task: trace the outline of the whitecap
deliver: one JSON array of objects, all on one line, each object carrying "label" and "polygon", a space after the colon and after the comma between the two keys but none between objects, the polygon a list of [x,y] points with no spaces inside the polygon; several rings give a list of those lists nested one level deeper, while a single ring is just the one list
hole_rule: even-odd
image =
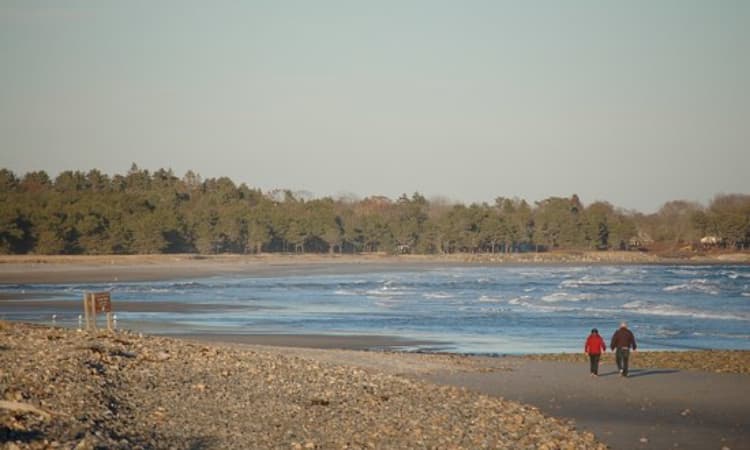
[{"label": "whitecap", "polygon": [[374,304],[379,307],[386,308],[393,308],[398,303],[394,301],[390,301],[393,299],[387,298],[385,299],[379,299],[381,300],[375,302]]},{"label": "whitecap", "polygon": [[680,284],[667,286],[662,289],[665,292],[698,292],[713,295],[719,295],[719,287],[705,279],[695,279],[688,282]]},{"label": "whitecap", "polygon": [[613,285],[620,284],[620,280],[608,279],[597,279],[588,277],[584,277],[577,280],[563,280],[558,287],[563,288],[579,288],[583,286],[609,286]]},{"label": "whitecap", "polygon": [[669,305],[650,305],[639,308],[629,309],[629,312],[646,315],[683,317],[688,317],[696,319],[725,320],[735,320],[750,321],[750,315],[746,314],[738,314],[711,312],[693,309],[679,308]]},{"label": "whitecap", "polygon": [[641,301],[632,301],[626,303],[622,305],[623,308],[630,309],[635,309],[643,307],[645,303]]},{"label": "whitecap", "polygon": [[436,292],[432,293],[427,293],[423,294],[423,298],[428,299],[448,299],[453,297],[452,295],[447,293],[441,292]]},{"label": "whitecap", "polygon": [[700,272],[696,270],[684,269],[671,269],[667,272],[677,275],[687,275],[691,276],[698,275]]},{"label": "whitecap", "polygon": [[572,307],[558,306],[546,305],[542,305],[530,303],[526,303],[522,304],[530,310],[536,312],[552,313],[565,312],[569,313],[578,311],[578,309]]},{"label": "whitecap", "polygon": [[544,296],[541,299],[546,302],[550,303],[561,302],[573,302],[593,300],[594,296],[593,294],[582,294],[572,295],[568,293],[562,292],[557,292],[552,294]]},{"label": "whitecap", "polygon": [[657,329],[655,333],[657,336],[674,337],[679,335],[682,334],[682,330],[665,329]]},{"label": "whitecap", "polygon": [[383,286],[382,288],[376,289],[367,290],[365,293],[370,296],[379,297],[390,297],[395,296],[406,295],[406,292],[401,291],[387,287],[388,286]]},{"label": "whitecap", "polygon": [[746,278],[750,278],[750,273],[739,272],[735,271],[722,271],[721,274],[726,276],[731,279]]},{"label": "whitecap", "polygon": [[501,307],[483,307],[479,309],[479,312],[491,315],[496,314],[498,314],[506,312],[506,309]]},{"label": "whitecap", "polygon": [[334,291],[335,296],[336,295],[349,296],[359,295],[359,293],[355,291],[351,290],[341,289],[339,289]]},{"label": "whitecap", "polygon": [[504,301],[499,297],[494,297],[486,295],[482,295],[479,299],[478,301],[484,303],[500,303]]},{"label": "whitecap", "polygon": [[698,332],[693,332],[692,335],[702,337],[710,336],[711,337],[716,337],[734,339],[746,339],[750,340],[750,334],[721,333]]},{"label": "whitecap", "polygon": [[528,296],[522,296],[520,297],[516,297],[509,300],[508,303],[512,305],[523,305],[528,304],[527,300],[531,298]]}]

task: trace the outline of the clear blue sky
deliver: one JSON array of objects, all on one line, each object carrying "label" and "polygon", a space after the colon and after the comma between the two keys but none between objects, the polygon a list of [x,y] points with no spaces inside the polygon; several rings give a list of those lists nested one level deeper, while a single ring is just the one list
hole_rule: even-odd
[{"label": "clear blue sky", "polygon": [[668,199],[707,201],[720,192],[750,192],[750,1],[408,1],[103,1],[0,1],[0,165],[20,174],[42,168],[54,176],[62,170],[98,168],[109,173],[125,173],[133,162],[146,169],[172,168],[179,177],[190,168],[206,176],[227,176],[256,188],[306,190],[318,196],[344,194],[395,196],[416,191],[462,201],[491,201],[497,196],[518,196],[531,200],[577,193],[585,203],[605,199],[618,206],[652,212]]}]

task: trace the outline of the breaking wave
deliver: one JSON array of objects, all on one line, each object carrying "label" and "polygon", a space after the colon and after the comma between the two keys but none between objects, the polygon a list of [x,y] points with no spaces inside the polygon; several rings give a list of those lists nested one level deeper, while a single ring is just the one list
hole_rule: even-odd
[{"label": "breaking wave", "polygon": [[555,292],[555,293],[544,296],[540,299],[548,303],[565,302],[572,302],[589,301],[594,299],[597,297],[593,294],[571,294],[564,292]]},{"label": "breaking wave", "polygon": [[687,317],[697,319],[726,320],[733,320],[750,321],[750,314],[742,313],[725,313],[713,311],[708,311],[689,308],[682,308],[664,304],[650,304],[647,302],[634,301],[629,303],[623,304],[623,308],[632,313],[647,315],[681,317]]},{"label": "breaking wave", "polygon": [[705,279],[695,279],[685,283],[667,286],[662,289],[665,292],[695,292],[713,295],[719,295],[720,291],[719,286]]},{"label": "breaking wave", "polygon": [[586,277],[576,280],[563,280],[558,287],[563,288],[578,288],[588,286],[608,286],[617,285],[623,282],[619,280],[609,279],[597,279]]}]

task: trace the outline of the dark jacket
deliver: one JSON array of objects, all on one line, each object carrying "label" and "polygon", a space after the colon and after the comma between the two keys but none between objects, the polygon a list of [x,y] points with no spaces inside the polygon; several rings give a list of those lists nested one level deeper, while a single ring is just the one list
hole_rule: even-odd
[{"label": "dark jacket", "polygon": [[629,329],[625,328],[619,328],[613,335],[611,340],[611,344],[610,346],[612,350],[619,348],[632,348],[634,351],[636,348],[636,343],[635,338],[633,334]]}]

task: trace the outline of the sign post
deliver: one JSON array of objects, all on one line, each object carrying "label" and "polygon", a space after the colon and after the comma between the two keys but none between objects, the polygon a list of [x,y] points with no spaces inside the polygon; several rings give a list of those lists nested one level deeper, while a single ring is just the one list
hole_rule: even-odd
[{"label": "sign post", "polygon": [[84,309],[86,329],[95,331],[97,330],[96,319],[96,315],[99,313],[106,313],[107,323],[107,329],[111,332],[114,328],[112,313],[111,296],[110,292],[97,292],[93,293],[88,293],[84,294]]},{"label": "sign post", "polygon": [[84,293],[83,299],[84,319],[85,327],[86,331],[90,331],[93,327],[91,323],[91,318],[90,297],[90,293]]}]

